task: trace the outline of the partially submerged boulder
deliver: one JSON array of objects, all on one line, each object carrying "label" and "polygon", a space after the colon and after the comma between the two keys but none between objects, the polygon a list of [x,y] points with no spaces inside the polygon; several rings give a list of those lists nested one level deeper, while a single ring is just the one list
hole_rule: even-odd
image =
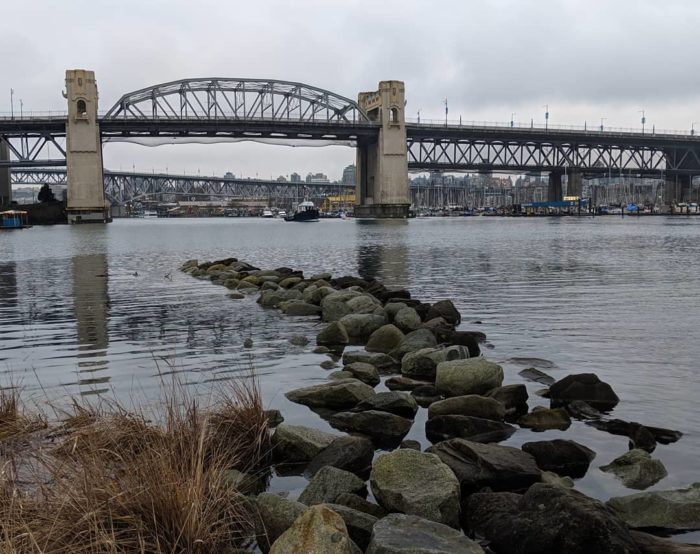
[{"label": "partially submerged boulder", "polygon": [[682,489],[637,493],[631,495],[611,498],[607,503],[626,524],[634,528],[649,528],[653,527],[665,529],[688,530],[700,529],[700,481],[686,488]]},{"label": "partially submerged boulder", "polygon": [[436,370],[436,387],[447,396],[459,396],[473,394],[483,394],[496,387],[500,387],[504,378],[502,366],[481,358],[460,360],[447,361],[439,363]]},{"label": "partially submerged boulder", "polygon": [[550,398],[554,403],[565,403],[575,400],[583,400],[598,410],[608,411],[615,407],[620,400],[609,384],[601,381],[597,375],[590,373],[585,374],[579,374],[569,375],[551,385],[549,390]]},{"label": "partially submerged boulder", "polygon": [[667,472],[662,462],[657,459],[652,459],[649,453],[640,449],[633,449],[613,460],[610,464],[601,466],[600,469],[605,472],[611,473],[621,480],[626,487],[639,490],[643,490],[655,484],[667,476]]},{"label": "partially submerged boulder", "polygon": [[313,428],[302,426],[285,424],[278,425],[271,439],[271,445],[273,454],[277,460],[284,462],[308,462],[316,456],[333,442],[339,436],[334,434],[329,433]]},{"label": "partially submerged boulder", "polygon": [[356,379],[343,379],[288,391],[285,395],[290,401],[316,408],[343,409],[352,408],[362,401],[367,399],[375,394],[374,389],[370,386]]},{"label": "partially submerged boulder", "polygon": [[596,456],[594,451],[572,440],[553,439],[555,440],[529,442],[522,445],[521,449],[534,457],[539,468],[557,473],[557,474],[574,478],[579,478],[584,476],[588,470],[590,463]]}]

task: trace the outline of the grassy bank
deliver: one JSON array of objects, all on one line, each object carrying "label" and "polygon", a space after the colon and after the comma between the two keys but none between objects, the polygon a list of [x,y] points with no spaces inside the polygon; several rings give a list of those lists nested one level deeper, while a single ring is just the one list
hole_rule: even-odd
[{"label": "grassy bank", "polygon": [[18,390],[4,390],[0,395],[0,445],[3,465],[0,486],[0,553],[89,553],[132,552],[136,553],[225,552],[244,544],[253,534],[253,520],[231,470],[253,473],[265,473],[269,448],[266,418],[259,391],[253,379],[232,384],[206,407],[178,387],[150,414],[105,401],[97,406],[76,403],[52,417],[24,408]]}]

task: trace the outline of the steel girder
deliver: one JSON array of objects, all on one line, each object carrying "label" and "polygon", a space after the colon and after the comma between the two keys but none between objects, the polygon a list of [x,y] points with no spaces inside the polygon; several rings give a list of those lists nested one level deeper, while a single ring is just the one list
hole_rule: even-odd
[{"label": "steel girder", "polygon": [[[104,171],[105,193],[113,204],[123,204],[131,201],[155,199],[165,196],[176,198],[208,198],[212,197],[243,200],[270,198],[291,201],[305,197],[321,198],[333,194],[354,192],[354,185],[332,184],[315,184],[283,182],[262,180],[232,179],[216,177],[192,176]],[[45,183],[52,184],[66,184],[66,171],[58,169],[21,169],[12,171],[12,185]]]},{"label": "steel girder", "polygon": [[590,174],[604,174],[609,172],[647,175],[657,175],[661,173],[700,174],[700,157],[697,149],[691,144],[658,145],[628,144],[621,142],[617,144],[594,141],[586,142],[566,142],[522,140],[504,140],[499,137],[490,138],[478,137],[450,137],[438,138],[426,136],[408,136],[408,167],[414,170],[448,170],[493,171],[562,171],[566,168]]},{"label": "steel girder", "polygon": [[103,120],[129,119],[158,120],[255,120],[313,122],[333,122],[339,124],[369,123],[369,118],[356,102],[326,90],[299,83],[275,80],[216,78],[180,80],[153,86],[126,94],[104,115]]},{"label": "steel girder", "polygon": [[29,131],[20,133],[0,133],[0,143],[7,144],[9,151],[9,160],[0,160],[0,167],[31,167],[66,166],[65,135],[65,130],[62,135],[46,131],[37,132]]}]

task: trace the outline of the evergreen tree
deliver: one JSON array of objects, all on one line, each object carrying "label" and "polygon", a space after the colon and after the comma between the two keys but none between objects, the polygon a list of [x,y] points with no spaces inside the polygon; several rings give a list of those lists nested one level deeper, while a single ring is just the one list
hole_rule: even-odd
[{"label": "evergreen tree", "polygon": [[54,194],[48,184],[44,184],[41,188],[39,192],[38,197],[39,202],[43,203],[54,202],[56,199]]}]

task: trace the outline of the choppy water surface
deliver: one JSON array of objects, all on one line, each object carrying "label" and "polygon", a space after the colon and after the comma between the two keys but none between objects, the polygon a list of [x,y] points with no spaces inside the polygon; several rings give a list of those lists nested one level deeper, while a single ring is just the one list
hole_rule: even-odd
[{"label": "choppy water surface", "polygon": [[[488,336],[487,356],[504,364],[507,382],[523,382],[516,372],[528,365],[538,365],[557,379],[571,372],[594,372],[612,384],[621,399],[615,417],[682,430],[686,435],[676,444],[658,447],[655,454],[665,462],[670,475],[654,488],[669,488],[700,480],[700,438],[698,434],[700,382],[700,218],[499,219],[482,217],[388,222],[326,221],[303,225],[274,220],[238,219],[200,220],[119,220],[108,226],[44,227],[0,234],[0,373],[3,385],[21,384],[38,398],[104,394],[123,398],[156,396],[164,379],[174,373],[204,394],[252,365],[256,368],[268,404],[282,409],[288,421],[329,427],[307,408],[288,403],[281,394],[291,388],[325,380],[327,372],[318,366],[327,357],[310,353],[319,323],[309,319],[294,319],[261,309],[252,298],[237,302],[226,298],[226,289],[181,274],[177,269],[186,258],[208,259],[236,256],[265,268],[289,266],[311,273],[322,271],[378,277],[391,286],[404,286],[424,300],[453,299],[465,317],[462,328],[483,330]],[[579,489],[602,498],[631,492],[597,468],[627,450],[627,440],[574,423],[568,432],[536,433],[521,429],[505,445],[565,436],[588,445],[599,453],[587,476],[576,483]],[[424,409],[420,411],[409,437],[423,440]],[[313,342],[302,349],[286,342],[292,334],[306,334]],[[290,478],[277,486],[302,487],[303,479]],[[532,394],[540,385],[529,384],[532,405],[546,402]],[[243,340],[250,335],[255,343],[253,350],[242,349]],[[539,358],[552,364],[512,358]]]}]

